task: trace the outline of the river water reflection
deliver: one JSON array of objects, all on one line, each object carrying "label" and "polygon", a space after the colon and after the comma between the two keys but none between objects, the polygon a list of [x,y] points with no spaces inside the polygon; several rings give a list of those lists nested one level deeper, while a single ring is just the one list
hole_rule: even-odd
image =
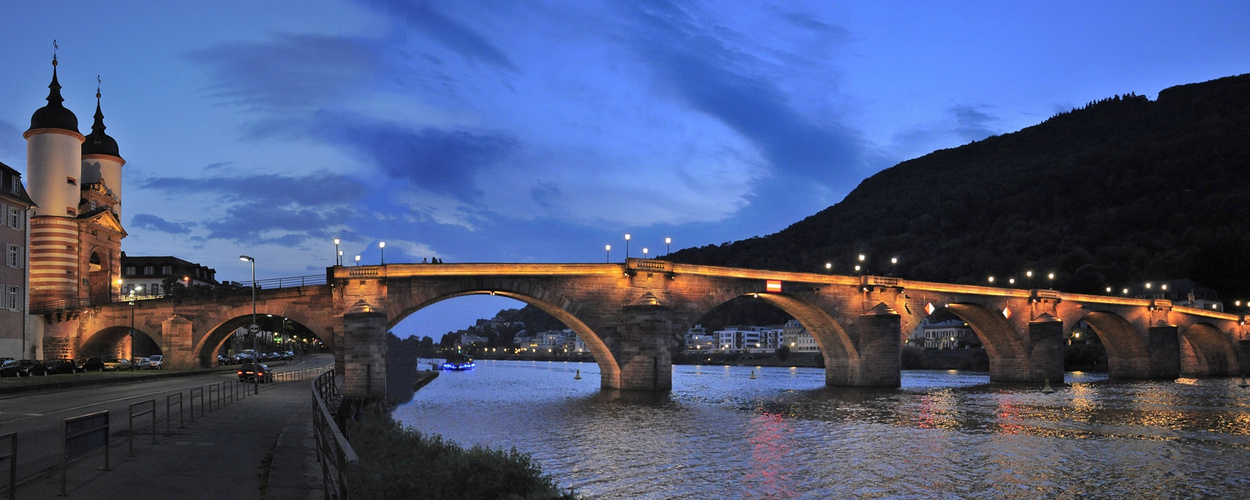
[{"label": "river water reflection", "polygon": [[1245,498],[1250,494],[1250,391],[1236,386],[1241,379],[1184,379],[1174,382],[1125,382],[1108,380],[1104,375],[1068,373],[1067,386],[1045,395],[1040,388],[989,384],[988,374],[974,372],[904,371],[901,389],[825,388],[823,369],[675,366],[672,393],[644,394],[600,390],[598,367],[592,363],[480,361],[475,371],[445,373],[393,412],[396,419],[421,431],[438,434],[465,445],[482,444],[528,452],[565,487],[573,487],[586,498],[653,499],[684,498]]}]

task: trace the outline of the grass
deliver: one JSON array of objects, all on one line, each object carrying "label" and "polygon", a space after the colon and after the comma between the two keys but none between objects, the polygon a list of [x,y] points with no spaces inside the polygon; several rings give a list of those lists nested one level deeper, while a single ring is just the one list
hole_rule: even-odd
[{"label": "grass", "polygon": [[358,421],[349,422],[349,440],[359,457],[359,465],[348,472],[348,484],[353,497],[375,499],[406,499],[410,498],[535,500],[540,499],[577,499],[572,491],[562,490],[550,476],[543,474],[539,465],[528,455],[514,449],[506,451],[478,446],[466,449],[437,435],[427,435],[392,421],[388,416],[364,411]]}]

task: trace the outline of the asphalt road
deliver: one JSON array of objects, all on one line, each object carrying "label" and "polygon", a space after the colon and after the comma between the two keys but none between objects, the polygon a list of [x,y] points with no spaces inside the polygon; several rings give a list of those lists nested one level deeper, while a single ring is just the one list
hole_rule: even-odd
[{"label": "asphalt road", "polygon": [[[168,407],[171,395],[176,402],[181,394],[182,416],[188,422],[201,418],[204,412],[219,409],[222,403],[233,404],[227,399],[246,397],[240,392],[253,389],[251,384],[240,385],[235,371],[218,371],[188,376],[159,378],[155,380],[136,381],[120,375],[115,383],[13,394],[0,394],[0,435],[17,431],[18,483],[60,465],[62,441],[62,420],[106,410],[110,413],[110,434],[112,461],[127,454],[128,417],[131,404],[154,400],[157,437],[165,432],[167,416],[172,416],[171,426],[176,430],[179,425],[179,406]],[[279,366],[275,363],[269,363],[276,373],[323,366],[333,361],[331,355],[314,355]],[[151,428],[151,416],[145,415],[135,420],[136,437],[136,447],[144,440],[151,442],[146,432]],[[0,469],[0,485],[7,485],[8,463],[2,463]],[[0,442],[0,455],[9,452],[8,439]],[[142,412],[153,407],[146,404],[135,408],[135,412]],[[54,375],[68,381],[77,375]],[[103,458],[89,457],[85,460],[98,461],[103,465]]]}]

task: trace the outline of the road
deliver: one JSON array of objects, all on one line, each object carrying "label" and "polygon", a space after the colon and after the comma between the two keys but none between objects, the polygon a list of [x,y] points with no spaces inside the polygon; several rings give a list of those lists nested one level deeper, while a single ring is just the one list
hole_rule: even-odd
[{"label": "road", "polygon": [[[155,401],[158,436],[166,430],[167,404],[171,395],[176,402],[180,393],[184,419],[202,418],[203,406],[218,408],[223,394],[227,400],[232,392],[241,393],[244,386],[238,385],[235,371],[217,371],[194,375],[164,378],[146,381],[128,381],[51,391],[0,395],[0,434],[18,432],[18,483],[60,465],[62,441],[62,423],[64,419],[107,410],[110,414],[111,453],[114,461],[127,453],[128,418],[131,403]],[[276,374],[325,366],[333,362],[331,355],[313,355],[281,365],[270,363]],[[152,416],[145,415],[135,420],[136,444],[147,438]],[[176,429],[179,424],[179,407],[174,402],[171,425]],[[7,463],[3,463],[0,485],[7,485]],[[8,452],[8,440],[0,441],[0,455]],[[103,465],[103,459],[93,457],[85,459]],[[141,412],[152,407],[144,404],[134,411]],[[191,416],[193,391],[195,415]],[[55,377],[71,377],[75,375],[59,375]],[[252,384],[245,387],[252,391]],[[237,398],[246,397],[240,393]]]}]

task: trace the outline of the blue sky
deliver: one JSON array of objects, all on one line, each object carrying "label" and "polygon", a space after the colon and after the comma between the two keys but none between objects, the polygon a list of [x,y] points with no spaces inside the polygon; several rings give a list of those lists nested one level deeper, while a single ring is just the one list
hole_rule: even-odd
[{"label": "blue sky", "polygon": [[[346,258],[378,263],[378,241],[385,241],[387,262],[418,262],[434,255],[448,262],[600,262],[609,243],[615,261],[623,257],[623,234],[632,233],[631,253],[662,253],[664,237],[673,237],[675,248],[713,244],[772,233],[839,201],[865,177],[905,159],[1025,127],[1087,102],[1132,91],[1153,98],[1161,88],[1250,72],[1250,2],[744,2],[590,1],[542,2],[291,0],[192,2],[6,2],[0,34],[0,161],[25,171],[24,131],[47,95],[53,39],[57,39],[64,101],[88,133],[100,74],[106,123],[124,158],[123,249],[133,255],[174,255],[215,268],[222,280],[247,280],[249,269],[236,256],[254,255],[259,278],[319,274],[333,262],[333,237],[343,238]],[[462,326],[479,312],[507,303],[459,299],[410,317],[406,331],[435,334]]]}]

